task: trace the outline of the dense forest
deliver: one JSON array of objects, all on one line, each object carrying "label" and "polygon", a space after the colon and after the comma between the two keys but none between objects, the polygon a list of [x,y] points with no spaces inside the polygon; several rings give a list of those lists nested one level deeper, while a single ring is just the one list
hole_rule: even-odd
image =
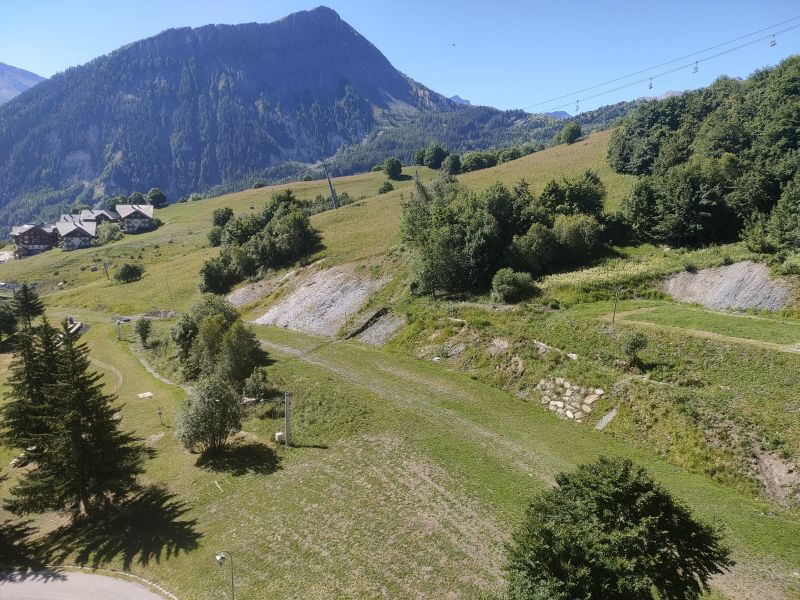
[{"label": "dense forest", "polygon": [[609,161],[617,171],[641,176],[631,195],[624,203],[623,214],[641,239],[674,245],[695,246],[744,238],[754,252],[797,251],[800,246],[800,57],[791,57],[776,67],[756,72],[745,81],[723,77],[707,88],[657,102],[646,103],[628,116],[612,138],[609,150]]}]

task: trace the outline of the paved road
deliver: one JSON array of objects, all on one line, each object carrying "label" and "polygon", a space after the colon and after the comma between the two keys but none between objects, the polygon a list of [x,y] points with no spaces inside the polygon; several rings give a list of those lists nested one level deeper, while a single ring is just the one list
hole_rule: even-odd
[{"label": "paved road", "polygon": [[164,600],[164,597],[148,590],[142,585],[111,577],[85,573],[63,572],[51,577],[31,576],[11,581],[0,580],[0,600]]}]

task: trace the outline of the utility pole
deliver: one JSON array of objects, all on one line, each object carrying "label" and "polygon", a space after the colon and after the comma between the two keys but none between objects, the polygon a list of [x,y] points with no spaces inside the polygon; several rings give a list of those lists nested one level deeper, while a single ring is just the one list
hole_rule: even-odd
[{"label": "utility pole", "polygon": [[291,446],[291,396],[287,391],[284,395],[285,409],[285,415],[284,440],[286,448]]},{"label": "utility pole", "polygon": [[327,180],[329,188],[331,201],[334,209],[338,209],[338,202],[336,194],[330,177],[327,169],[327,165],[324,163],[322,164]]}]

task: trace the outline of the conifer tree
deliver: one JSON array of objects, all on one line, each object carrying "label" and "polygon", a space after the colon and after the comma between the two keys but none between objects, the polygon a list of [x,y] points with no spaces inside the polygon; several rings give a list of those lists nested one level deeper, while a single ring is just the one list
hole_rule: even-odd
[{"label": "conifer tree", "polygon": [[119,431],[112,404],[115,398],[103,392],[99,374],[91,371],[86,344],[77,344],[64,325],[61,344],[54,367],[54,381],[44,386],[45,394],[44,413],[41,417],[44,431],[39,436],[41,450],[37,452],[35,465],[12,491],[7,507],[19,514],[53,510],[77,516],[82,512],[92,514],[99,508],[121,497],[135,486],[135,476],[142,471],[143,448],[133,436]]},{"label": "conifer tree", "polygon": [[[54,382],[54,366],[56,361],[58,333],[45,319],[41,325],[34,327],[28,325],[29,321],[25,320],[15,339],[15,354],[10,367],[10,374],[6,386],[5,403],[0,410],[3,418],[2,442],[7,446],[25,449],[36,447],[40,451],[42,447],[42,436],[47,428],[44,418],[46,411],[46,387]],[[32,450],[28,454],[36,452]]]},{"label": "conifer tree", "polygon": [[12,310],[19,324],[22,326],[32,327],[33,319],[44,314],[44,305],[35,291],[24,282],[15,295],[12,301]]}]

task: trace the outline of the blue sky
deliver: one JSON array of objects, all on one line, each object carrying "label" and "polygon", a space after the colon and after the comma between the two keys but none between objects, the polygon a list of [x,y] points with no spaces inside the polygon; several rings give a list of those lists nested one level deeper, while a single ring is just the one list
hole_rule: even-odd
[{"label": "blue sky", "polygon": [[[325,2],[380,49],[395,66],[418,81],[448,96],[457,94],[473,102],[505,109],[525,107],[568,93],[567,98],[530,109],[535,111],[562,108],[573,113],[575,100],[603,90],[575,94],[571,92],[697,51],[800,15],[800,4],[796,0],[724,1],[565,1],[407,0],[403,1],[329,0]],[[125,44],[172,27],[217,23],[268,22],[298,10],[313,8],[319,1],[285,0],[142,0],[123,2],[77,0],[0,0],[0,61],[47,76],[85,62]],[[689,67],[654,81],[650,91],[647,82],[580,103],[583,110],[620,100],[707,85],[721,74],[745,77],[755,69],[775,64],[788,55],[800,53],[800,28],[777,36],[775,48],[765,41],[701,64],[697,74]]]}]

